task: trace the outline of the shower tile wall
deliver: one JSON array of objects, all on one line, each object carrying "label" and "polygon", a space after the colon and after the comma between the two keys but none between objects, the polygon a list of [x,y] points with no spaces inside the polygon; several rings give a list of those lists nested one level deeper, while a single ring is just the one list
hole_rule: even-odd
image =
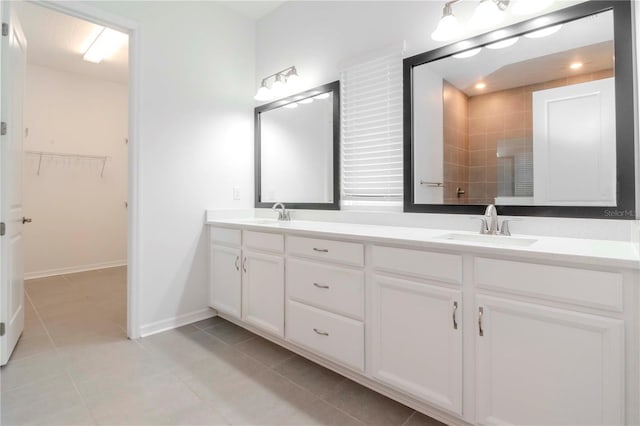
[{"label": "shower tile wall", "polygon": [[[446,81],[443,81],[443,117],[444,139],[444,204],[466,204],[468,191],[467,183],[469,179],[468,154],[468,97],[462,92]],[[466,193],[458,197],[456,191],[459,187]]]},{"label": "shower tile wall", "polygon": [[[613,70],[603,70],[593,73],[589,73],[532,85],[520,87],[468,98],[468,200],[468,204],[492,204],[497,195],[515,195],[524,196],[524,194],[512,193],[517,185],[507,177],[499,180],[498,154],[502,154],[501,171],[515,170],[513,163],[506,160],[518,154],[531,153],[532,149],[532,92],[552,88],[612,77]],[[444,104],[448,105],[445,98]]]}]

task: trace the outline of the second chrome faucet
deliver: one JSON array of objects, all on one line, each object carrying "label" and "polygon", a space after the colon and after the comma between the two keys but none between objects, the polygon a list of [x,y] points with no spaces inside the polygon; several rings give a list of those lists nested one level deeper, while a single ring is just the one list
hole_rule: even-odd
[{"label": "second chrome faucet", "polygon": [[511,235],[508,224],[510,220],[504,219],[501,226],[499,226],[497,210],[494,204],[489,204],[485,210],[484,217],[481,219],[482,221],[480,233],[483,234],[496,235],[498,234],[507,236]]}]

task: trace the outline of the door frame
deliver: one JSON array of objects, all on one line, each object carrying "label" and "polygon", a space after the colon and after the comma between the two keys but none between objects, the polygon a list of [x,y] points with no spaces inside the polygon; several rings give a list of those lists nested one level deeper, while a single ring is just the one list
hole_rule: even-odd
[{"label": "door frame", "polygon": [[140,201],[141,189],[139,177],[141,173],[139,128],[140,108],[140,95],[141,69],[140,65],[141,51],[141,33],[139,24],[135,21],[129,19],[89,5],[61,0],[31,0],[34,4],[71,16],[115,29],[127,33],[129,37],[128,82],[128,179],[127,246],[127,336],[131,339],[141,338],[139,313],[140,302],[139,298],[140,276],[140,269],[139,265],[141,246],[141,208]]}]

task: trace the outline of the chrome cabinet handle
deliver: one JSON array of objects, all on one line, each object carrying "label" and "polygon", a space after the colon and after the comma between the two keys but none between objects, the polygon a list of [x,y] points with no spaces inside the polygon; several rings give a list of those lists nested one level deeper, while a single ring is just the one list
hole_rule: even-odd
[{"label": "chrome cabinet handle", "polygon": [[317,328],[313,328],[313,331],[319,335],[325,336],[329,336],[329,333],[324,331],[318,330]]},{"label": "chrome cabinet handle", "polygon": [[246,255],[243,260],[242,266],[244,273],[247,273],[247,269],[246,266],[247,260]]},{"label": "chrome cabinet handle", "polygon": [[325,285],[317,283],[314,282],[313,285],[318,288],[324,289],[328,289],[331,288],[327,285]]},{"label": "chrome cabinet handle", "polygon": [[482,322],[483,314],[483,307],[479,307],[478,323],[479,331],[479,336],[483,336],[484,334]]},{"label": "chrome cabinet handle", "polygon": [[236,256],[235,263],[235,267],[238,272],[240,270],[239,265],[239,260],[240,260],[239,256]]},{"label": "chrome cabinet handle", "polygon": [[328,249],[323,249],[315,248],[314,246],[313,251],[317,252],[326,253],[328,252]]},{"label": "chrome cabinet handle", "polygon": [[453,322],[453,326],[454,330],[457,330],[458,328],[458,324],[456,319],[456,315],[458,307],[458,302],[454,300],[453,305],[452,318]]}]

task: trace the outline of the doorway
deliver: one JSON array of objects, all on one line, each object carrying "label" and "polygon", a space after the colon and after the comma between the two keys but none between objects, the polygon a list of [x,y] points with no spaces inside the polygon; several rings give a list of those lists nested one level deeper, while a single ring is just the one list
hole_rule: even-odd
[{"label": "doorway", "polygon": [[[33,337],[44,328],[50,338],[59,342],[109,335],[115,338],[137,337],[134,305],[132,300],[135,264],[135,221],[135,152],[132,148],[135,111],[131,107],[134,98],[129,81],[131,74],[129,48],[135,26],[116,22],[113,26],[130,34],[119,33],[94,10],[60,10],[68,5],[20,2],[15,9],[28,45],[28,60],[25,68],[24,125],[21,183],[23,207],[22,247],[16,258],[24,258],[25,295],[22,312],[25,317],[25,331],[17,350],[19,356],[38,346]],[[117,33],[121,45],[100,61],[92,57],[93,63],[82,60],[92,45],[101,44],[100,36],[107,32]],[[10,354],[11,348],[2,349]]]}]

